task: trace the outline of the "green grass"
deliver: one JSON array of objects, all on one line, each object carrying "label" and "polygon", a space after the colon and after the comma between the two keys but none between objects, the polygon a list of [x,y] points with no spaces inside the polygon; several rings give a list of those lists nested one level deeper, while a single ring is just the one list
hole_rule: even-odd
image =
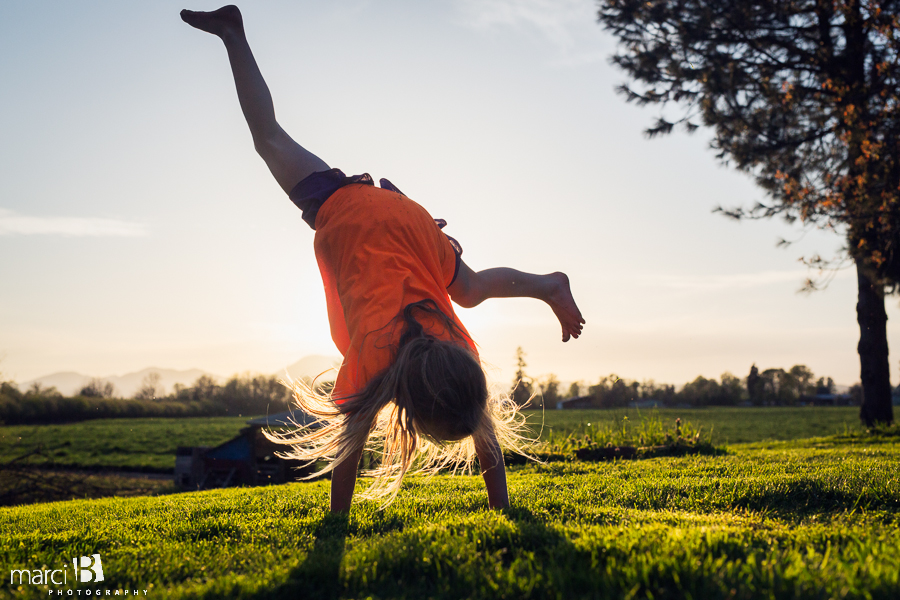
[{"label": "green grass", "polygon": [[[728,456],[697,456],[603,463],[564,462],[510,468],[509,484],[513,509],[488,511],[483,485],[478,477],[409,478],[394,505],[380,513],[370,501],[355,505],[348,519],[326,515],[328,481],[259,488],[240,488],[141,498],[77,501],[0,509],[0,554],[4,568],[53,568],[75,556],[100,553],[106,581],[91,588],[148,590],[148,598],[553,598],[756,599],[897,598],[900,594],[900,439],[895,434],[876,437],[858,435],[797,441],[769,441],[734,447]],[[48,597],[47,587],[4,585],[1,597]]]},{"label": "green grass", "polygon": [[109,468],[165,472],[174,470],[176,447],[181,446],[215,446],[232,438],[246,425],[248,417],[211,417],[205,418],[157,419],[122,419],[94,420],[71,424],[34,426],[0,426],[0,462],[4,462],[37,448],[42,447],[42,455],[29,460],[29,464],[51,464],[59,466],[86,468]]},{"label": "green grass", "polygon": [[[232,438],[246,425],[247,417],[216,417],[208,418],[96,420],[64,425],[29,426],[0,426],[0,463],[42,446],[44,455],[30,462],[84,468],[115,468],[164,472],[173,471],[176,446],[215,446]],[[541,432],[541,439],[564,438],[571,434],[582,437],[587,434],[599,440],[607,429],[622,429],[622,416],[628,416],[632,424],[641,423],[641,417],[658,415],[667,428],[671,428],[678,417],[701,431],[702,438],[717,445],[749,442],[806,438],[860,430],[857,407],[832,408],[816,407],[776,408],[735,408],[632,410],[549,410],[543,413],[534,411],[526,412],[535,433]]]}]

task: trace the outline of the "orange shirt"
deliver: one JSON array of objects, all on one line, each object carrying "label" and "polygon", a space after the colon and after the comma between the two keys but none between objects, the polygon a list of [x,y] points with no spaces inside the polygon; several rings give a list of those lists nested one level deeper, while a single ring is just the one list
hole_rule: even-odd
[{"label": "orange shirt", "polygon": [[[351,184],[338,189],[321,207],[316,217],[315,252],[324,285],[332,338],[344,357],[332,396],[338,401],[360,391],[370,379],[392,363],[394,351],[404,330],[401,313],[408,304],[430,298],[444,314],[451,317],[465,335],[469,349],[477,353],[469,335],[455,314],[446,289],[453,279],[456,266],[456,255],[449,241],[425,209],[402,194],[363,184]],[[450,339],[448,332],[422,321],[427,333],[442,339]]]}]

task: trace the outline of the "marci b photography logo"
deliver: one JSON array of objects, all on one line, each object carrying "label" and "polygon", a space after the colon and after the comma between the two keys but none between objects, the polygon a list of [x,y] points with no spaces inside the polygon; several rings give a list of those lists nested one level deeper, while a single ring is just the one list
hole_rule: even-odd
[{"label": "marci b photography logo", "polygon": [[101,559],[99,554],[95,554],[91,556],[83,556],[78,559],[73,559],[76,581],[83,583],[92,583],[102,582],[104,579]]},{"label": "marci b photography logo", "polygon": [[84,584],[96,584],[104,581],[103,565],[99,553],[88,556],[75,557],[70,560],[74,570],[73,577],[69,578],[68,573],[69,562],[64,560],[62,569],[12,569],[10,576],[10,586],[37,585],[43,585],[48,587],[49,595],[86,596],[132,596],[147,595],[149,590],[129,589],[84,588],[78,587]]}]

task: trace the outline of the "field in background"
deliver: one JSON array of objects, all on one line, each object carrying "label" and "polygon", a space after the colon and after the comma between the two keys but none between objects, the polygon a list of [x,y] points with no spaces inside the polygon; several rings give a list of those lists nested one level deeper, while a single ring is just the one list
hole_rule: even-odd
[{"label": "field in background", "polygon": [[215,446],[232,438],[246,425],[247,417],[209,417],[205,418],[149,419],[105,419],[58,425],[29,425],[0,427],[0,463],[41,447],[41,455],[28,460],[30,464],[50,464],[66,467],[116,469],[156,472],[170,472],[174,470],[175,453],[177,446]]},{"label": "field in background", "polygon": [[[233,438],[246,424],[248,417],[214,417],[208,418],[94,420],[71,424],[38,426],[0,426],[0,462],[5,462],[41,446],[43,455],[30,458],[30,463],[89,469],[115,469],[163,472],[173,472],[176,446],[214,446]],[[678,417],[701,429],[705,440],[709,434],[716,445],[763,441],[800,439],[861,430],[856,407],[772,407],[767,408],[740,408],[617,410],[526,411],[530,425],[546,439],[551,431],[555,434],[584,434],[589,427],[621,426],[624,415],[634,424],[643,416],[658,415],[667,425]]]}]

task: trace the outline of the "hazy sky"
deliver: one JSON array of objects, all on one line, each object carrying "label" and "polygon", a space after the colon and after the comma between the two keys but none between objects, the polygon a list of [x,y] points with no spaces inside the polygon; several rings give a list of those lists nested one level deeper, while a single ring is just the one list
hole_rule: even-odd
[{"label": "hazy sky", "polygon": [[[748,176],[716,163],[707,129],[649,140],[642,135],[661,109],[627,104],[613,89],[627,77],[608,62],[616,41],[598,25],[591,0],[312,1],[250,2],[242,6],[248,37],[274,96],[279,121],[297,141],[346,173],[386,177],[433,214],[450,222],[445,232],[459,240],[472,269],[505,266],[536,272],[567,271],[587,323],[583,337],[563,345],[552,311],[535,300],[494,300],[460,313],[500,382],[512,379],[516,346],[524,346],[531,376],[555,372],[561,379],[594,382],[603,374],[681,384],[699,375],[717,377],[726,370],[744,377],[754,361],[761,369],[802,364],[845,385],[858,381],[855,273],[843,270],[825,293],[796,294],[807,273],[797,258],[817,252],[832,256],[842,240],[831,232],[810,231],[788,250],[775,248],[778,237],[801,238],[801,230],[778,221],[735,223],[711,212],[718,205],[748,205],[765,197]],[[16,1],[0,3],[0,354],[2,375],[20,381],[66,369],[103,377],[148,367],[199,368],[223,375],[245,371],[274,372],[308,354],[338,354],[329,337],[323,292],[312,249],[313,235],[255,153],[237,102],[223,45],[179,21],[180,2],[36,3]],[[897,299],[890,299],[889,344],[899,347]],[[202,11],[218,5],[199,3],[188,7]]]}]

